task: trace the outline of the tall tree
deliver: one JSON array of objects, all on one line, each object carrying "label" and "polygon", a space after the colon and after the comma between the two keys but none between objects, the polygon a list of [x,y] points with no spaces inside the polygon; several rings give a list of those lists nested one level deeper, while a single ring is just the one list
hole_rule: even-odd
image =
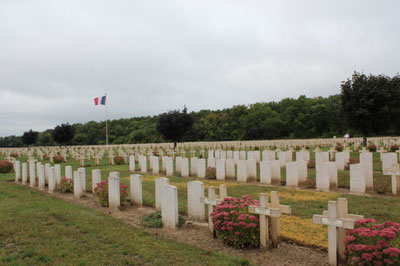
[{"label": "tall tree", "polygon": [[31,145],[36,143],[37,139],[39,133],[36,131],[32,131],[32,128],[31,130],[24,132],[24,134],[22,136],[22,142],[30,148]]},{"label": "tall tree", "polygon": [[185,106],[182,112],[179,110],[172,110],[166,113],[161,114],[158,121],[157,125],[157,129],[162,136],[167,140],[174,142],[174,149],[176,148],[177,142],[179,142],[187,131],[188,131],[192,128],[194,121],[191,115],[187,113],[187,109]]},{"label": "tall tree", "polygon": [[58,143],[59,145],[66,144],[72,140],[74,136],[74,128],[70,125],[67,123],[68,124],[63,124],[55,127],[52,133],[52,137],[54,141]]},{"label": "tall tree", "polygon": [[349,79],[341,84],[341,89],[342,111],[348,127],[363,134],[364,136],[385,134],[391,125],[391,115],[389,102],[390,104],[392,96],[390,85],[390,78],[382,75],[376,76],[371,75],[367,76],[356,72],[353,75],[351,80]]}]

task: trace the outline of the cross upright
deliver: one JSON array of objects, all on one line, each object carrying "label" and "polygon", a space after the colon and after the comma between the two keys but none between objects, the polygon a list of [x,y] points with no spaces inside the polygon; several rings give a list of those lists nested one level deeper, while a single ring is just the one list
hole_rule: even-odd
[{"label": "cross upright", "polygon": [[344,243],[345,229],[354,229],[355,221],[362,218],[364,216],[348,214],[347,205],[347,199],[341,198],[336,201],[328,201],[328,211],[324,211],[322,215],[313,214],[313,223],[327,225],[328,227],[328,247],[329,265],[337,265],[337,257],[338,251],[343,254],[339,254],[341,259],[344,259]]},{"label": "cross upright", "polygon": [[391,175],[391,181],[392,191],[393,195],[397,195],[399,190],[400,190],[400,165],[396,163],[397,164],[393,164],[392,169],[392,171],[388,172],[388,175]]},{"label": "cross upright", "polygon": [[[216,196],[215,190],[215,186],[209,186],[208,189],[208,197],[201,197],[199,201],[203,204],[208,205],[208,223],[209,231],[214,234],[214,229],[212,220],[210,215],[213,211],[214,206],[216,206],[224,200],[224,198],[228,197],[227,194],[226,186],[222,184],[219,187],[220,195]],[[215,238],[215,233],[214,236]]]},{"label": "cross upright", "polygon": [[260,248],[264,250],[269,249],[269,232],[268,217],[270,217],[279,218],[280,214],[280,210],[275,208],[268,208],[268,202],[267,195],[264,193],[260,193],[259,206],[254,205],[250,205],[248,209],[250,214],[255,214],[259,215],[260,227]]},{"label": "cross upright", "polygon": [[[281,214],[291,214],[292,212],[291,207],[287,205],[281,205],[280,202],[279,197],[279,193],[276,191],[271,191],[271,204],[267,203],[267,207],[270,208],[280,209]],[[280,230],[279,228],[280,222],[280,218],[278,217],[271,217],[272,237],[272,244],[275,249],[278,245],[279,241]]]}]

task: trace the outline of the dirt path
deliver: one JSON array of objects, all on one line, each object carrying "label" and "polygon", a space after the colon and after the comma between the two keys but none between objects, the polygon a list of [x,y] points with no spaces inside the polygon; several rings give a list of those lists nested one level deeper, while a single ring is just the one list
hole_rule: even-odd
[{"label": "dirt path", "polygon": [[321,251],[308,247],[299,246],[283,242],[280,243],[278,248],[263,252],[257,249],[245,250],[240,250],[231,248],[224,245],[222,241],[214,238],[209,232],[206,223],[199,223],[186,220],[188,217],[184,217],[186,221],[185,225],[177,230],[171,230],[160,228],[149,228],[141,225],[141,218],[146,215],[156,211],[153,207],[131,207],[129,202],[119,211],[111,211],[107,208],[101,206],[96,198],[87,192],[84,197],[80,199],[74,198],[73,194],[55,193],[50,194],[44,191],[40,191],[43,193],[67,202],[77,203],[84,206],[112,216],[124,222],[141,228],[153,234],[162,236],[173,241],[184,243],[211,251],[217,251],[226,254],[246,258],[253,263],[260,265],[328,265],[328,259],[327,252]]}]

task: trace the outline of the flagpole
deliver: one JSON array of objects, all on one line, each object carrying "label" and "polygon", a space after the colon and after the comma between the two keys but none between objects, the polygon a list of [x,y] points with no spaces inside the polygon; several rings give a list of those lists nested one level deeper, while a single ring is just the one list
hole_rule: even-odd
[{"label": "flagpole", "polygon": [[105,105],[105,109],[106,125],[106,144],[108,147],[108,121],[107,106],[107,95],[105,92],[105,100],[106,98],[105,102],[106,100]]}]

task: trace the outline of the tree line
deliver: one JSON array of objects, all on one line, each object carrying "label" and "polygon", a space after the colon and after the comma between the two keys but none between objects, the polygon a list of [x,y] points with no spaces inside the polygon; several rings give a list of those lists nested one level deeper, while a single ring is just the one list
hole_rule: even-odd
[{"label": "tree line", "polygon": [[[239,105],[220,110],[202,110],[198,112],[186,113],[186,106],[183,112],[175,110],[155,116],[139,117],[113,120],[109,121],[109,144],[157,143],[168,141],[216,141],[274,139],[305,138],[329,138],[335,136],[342,137],[345,133],[355,136],[400,135],[400,79],[399,75],[392,77],[383,75],[373,76],[355,72],[352,77],[341,83],[341,93],[334,96],[309,98],[305,96],[301,96],[296,99],[292,98],[285,98],[278,102],[261,102],[249,105]],[[105,145],[105,122],[89,121],[91,122],[72,124],[73,137],[64,143],[70,145]],[[60,144],[54,137],[54,128],[37,133],[37,138],[34,144],[38,146],[48,146]],[[24,146],[23,137],[16,136],[0,137],[0,147],[17,147]],[[180,125],[167,124],[176,122],[183,113],[190,116],[190,126],[182,134]],[[160,130],[160,123],[164,128],[164,132]],[[170,118],[166,118],[166,114],[170,114]]]}]

